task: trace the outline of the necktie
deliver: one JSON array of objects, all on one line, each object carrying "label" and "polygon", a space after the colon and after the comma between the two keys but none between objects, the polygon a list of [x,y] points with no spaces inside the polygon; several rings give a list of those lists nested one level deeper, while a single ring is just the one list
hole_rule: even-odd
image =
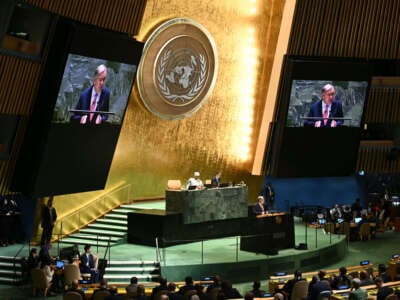
[{"label": "necktie", "polygon": [[[90,110],[91,112],[95,111],[96,106],[96,102],[97,96],[99,94],[96,93],[93,98],[91,103]],[[94,113],[90,113],[90,120],[91,122],[94,115]]]},{"label": "necktie", "polygon": [[326,125],[328,121],[328,106],[326,106],[323,114],[323,119],[324,125]]}]

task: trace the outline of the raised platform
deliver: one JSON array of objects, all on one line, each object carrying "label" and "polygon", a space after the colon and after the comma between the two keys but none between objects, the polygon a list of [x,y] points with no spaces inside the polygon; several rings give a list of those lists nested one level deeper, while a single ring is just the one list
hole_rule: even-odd
[{"label": "raised platform", "polygon": [[[239,233],[248,226],[248,222],[257,225],[258,218],[247,218],[244,223],[232,221],[234,225],[222,226],[218,221],[211,224],[183,224],[180,214],[168,215],[161,207],[153,210],[154,222],[149,219],[148,205],[145,210],[139,208],[135,214],[128,216],[131,223],[134,218],[134,231],[130,231],[128,238],[132,244],[135,255],[147,251],[151,256],[159,255],[161,263],[161,269],[162,275],[173,281],[181,280],[190,274],[195,280],[205,275],[219,274],[225,278],[229,278],[233,282],[241,282],[252,281],[256,279],[267,279],[269,275],[281,271],[292,272],[297,269],[306,270],[315,270],[338,261],[346,255],[347,249],[346,239],[342,236],[336,235],[325,235],[321,229],[311,229],[306,227],[299,218],[292,219],[293,239],[289,248],[284,249],[280,248],[286,242],[270,242],[269,246],[276,249],[275,255],[271,255],[246,251],[241,246],[241,238]],[[170,242],[179,236],[182,243],[168,243],[168,247],[161,247],[158,253],[154,253],[151,249],[155,250],[155,236],[159,237],[158,241],[162,242],[161,237],[168,236]],[[203,233],[208,230],[210,236],[197,239],[192,237]],[[297,250],[294,245],[307,244],[307,250]],[[276,221],[276,216],[260,221]],[[168,222],[168,216],[175,220],[175,224]],[[170,232],[166,233],[164,228],[176,228]],[[113,254],[119,246],[111,248]],[[190,227],[173,227],[178,224]],[[226,237],[221,237],[221,231],[227,234]],[[200,226],[195,230],[190,226]],[[281,223],[289,222],[282,218]],[[269,230],[273,230],[273,226],[269,225]],[[220,238],[216,238],[216,230]],[[236,231],[236,235],[232,235],[232,231]],[[142,239],[139,244],[138,239]],[[224,220],[230,222],[233,220]],[[218,225],[218,229],[214,228]]]}]

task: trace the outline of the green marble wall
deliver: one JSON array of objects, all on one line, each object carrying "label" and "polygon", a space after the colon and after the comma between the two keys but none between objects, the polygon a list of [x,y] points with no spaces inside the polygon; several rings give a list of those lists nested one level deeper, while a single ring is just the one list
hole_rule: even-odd
[{"label": "green marble wall", "polygon": [[169,213],[176,212],[183,213],[183,223],[185,224],[207,222],[207,221],[222,220],[234,218],[242,218],[248,216],[248,190],[247,186],[218,188],[211,189],[174,191],[170,190],[166,190],[166,212]]}]

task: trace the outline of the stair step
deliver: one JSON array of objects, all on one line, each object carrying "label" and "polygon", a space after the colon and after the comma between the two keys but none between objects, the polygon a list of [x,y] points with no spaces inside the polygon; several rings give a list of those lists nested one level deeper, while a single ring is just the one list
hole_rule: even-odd
[{"label": "stair step", "polygon": [[18,279],[6,277],[1,277],[0,275],[0,282],[5,283],[9,283],[7,284],[14,283],[21,281]]},{"label": "stair step", "polygon": [[126,220],[113,219],[106,217],[105,218],[97,220],[96,223],[96,224],[99,223],[103,224],[104,223],[116,225],[114,224],[125,225],[126,225]]},{"label": "stair step", "polygon": [[[85,229],[92,229],[97,228],[97,233],[101,234],[106,231],[111,232],[111,233],[115,231],[125,231],[127,230],[127,226],[119,226],[106,224],[102,224],[92,223],[87,227],[81,230],[81,231]],[[99,231],[100,230],[102,231]]]},{"label": "stair step", "polygon": [[[2,261],[6,260],[4,261],[10,261],[11,259],[11,261],[15,258],[12,256],[13,257],[9,256],[0,256],[0,260]],[[21,261],[22,259],[22,257],[15,257],[16,262],[17,261]]]},{"label": "stair step", "polygon": [[83,236],[85,235],[98,237],[100,238],[101,236],[103,240],[107,239],[108,241],[108,238],[113,236],[116,237],[123,237],[126,233],[126,231],[120,231],[104,230],[98,231],[100,230],[90,227],[86,227],[88,228],[81,229],[79,233],[76,233]]},{"label": "stair step", "polygon": [[101,223],[100,224],[96,222],[91,224],[86,228],[97,228],[97,230],[110,230],[111,228],[116,231],[121,231],[125,230],[126,231],[128,227],[127,225],[120,224],[116,225],[105,222]]},{"label": "stair step", "polygon": [[150,265],[159,265],[159,262],[155,261],[147,260],[149,261],[133,261],[127,260],[129,261],[122,261],[112,260],[108,263],[111,265]]},{"label": "stair step", "polygon": [[127,213],[121,214],[116,214],[111,212],[104,216],[110,219],[114,219],[123,220],[127,221]]},{"label": "stair step", "polygon": [[[104,274],[104,277],[108,279],[117,279],[128,278],[129,281],[132,276],[133,275],[123,274],[106,274],[108,273]],[[144,278],[148,279],[157,278],[161,276],[157,274],[156,274],[132,274],[139,279],[144,279]]]},{"label": "stair step", "polygon": [[110,272],[147,272],[151,272],[159,270],[159,268],[155,267],[134,267],[129,266],[125,267],[107,267],[107,273]]},{"label": "stair step", "polygon": [[[12,268],[14,267],[14,263],[11,261],[4,261],[0,262],[0,269],[7,268]],[[17,268],[21,266],[20,262],[16,262],[15,267],[17,267]]]},{"label": "stair step", "polygon": [[80,234],[76,234],[69,236],[71,237],[83,239],[97,240],[98,239],[100,241],[107,241],[116,242],[120,240],[121,239],[120,237],[110,236],[104,235],[106,236],[100,236],[89,234],[84,233]]},{"label": "stair step", "polygon": [[130,212],[133,212],[135,209],[136,211],[136,209],[129,207],[122,206],[119,208],[117,208],[112,211],[114,213],[118,213],[122,214],[122,213],[126,214]]},{"label": "stair step", "polygon": [[21,271],[7,270],[1,269],[0,271],[0,275],[1,273],[4,277],[4,275],[15,276],[21,276],[22,274],[22,272]]},{"label": "stair step", "polygon": [[[70,237],[63,239],[62,243],[63,242],[65,244],[87,244],[88,240],[87,239],[83,239],[75,238],[71,236]],[[92,247],[96,246],[103,247],[107,247],[108,245],[108,243],[107,242],[99,241],[98,244],[96,240],[92,245]]]}]

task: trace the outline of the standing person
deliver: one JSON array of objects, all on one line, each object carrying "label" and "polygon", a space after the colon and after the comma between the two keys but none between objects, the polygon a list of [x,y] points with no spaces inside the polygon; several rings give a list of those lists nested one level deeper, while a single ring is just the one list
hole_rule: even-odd
[{"label": "standing person", "polygon": [[[303,126],[320,128],[321,127],[337,127],[343,125],[343,111],[341,102],[335,99],[335,90],[334,86],[330,84],[327,84],[322,87],[321,92],[321,99],[312,105]],[[334,119],[335,117],[340,119]]]},{"label": "standing person", "polygon": [[55,223],[57,219],[57,214],[56,210],[53,206],[53,197],[51,197],[48,201],[46,206],[43,207],[41,214],[41,226],[42,228],[41,245],[46,245],[51,242],[52,234]]},{"label": "standing person", "polygon": [[212,179],[211,182],[211,186],[214,187],[219,187],[219,186],[221,182],[221,178],[222,172],[220,171],[218,171]]},{"label": "standing person", "polygon": [[273,210],[275,206],[275,193],[271,183],[269,182],[268,181],[264,188],[264,192],[263,192],[265,199],[265,206],[266,206],[268,210]]},{"label": "standing person", "polygon": [[262,196],[258,196],[257,199],[257,203],[253,205],[252,210],[255,215],[262,215],[266,213],[266,208],[264,202],[264,197]]},{"label": "standing person", "polygon": [[82,124],[94,124],[98,125],[106,122],[107,118],[107,114],[101,114],[101,112],[109,112],[109,107],[110,91],[105,87],[105,83],[107,75],[107,68],[104,64],[100,64],[95,70],[93,80],[93,85],[83,91],[81,95],[75,108],[79,112],[74,112],[71,117],[71,121]]}]

